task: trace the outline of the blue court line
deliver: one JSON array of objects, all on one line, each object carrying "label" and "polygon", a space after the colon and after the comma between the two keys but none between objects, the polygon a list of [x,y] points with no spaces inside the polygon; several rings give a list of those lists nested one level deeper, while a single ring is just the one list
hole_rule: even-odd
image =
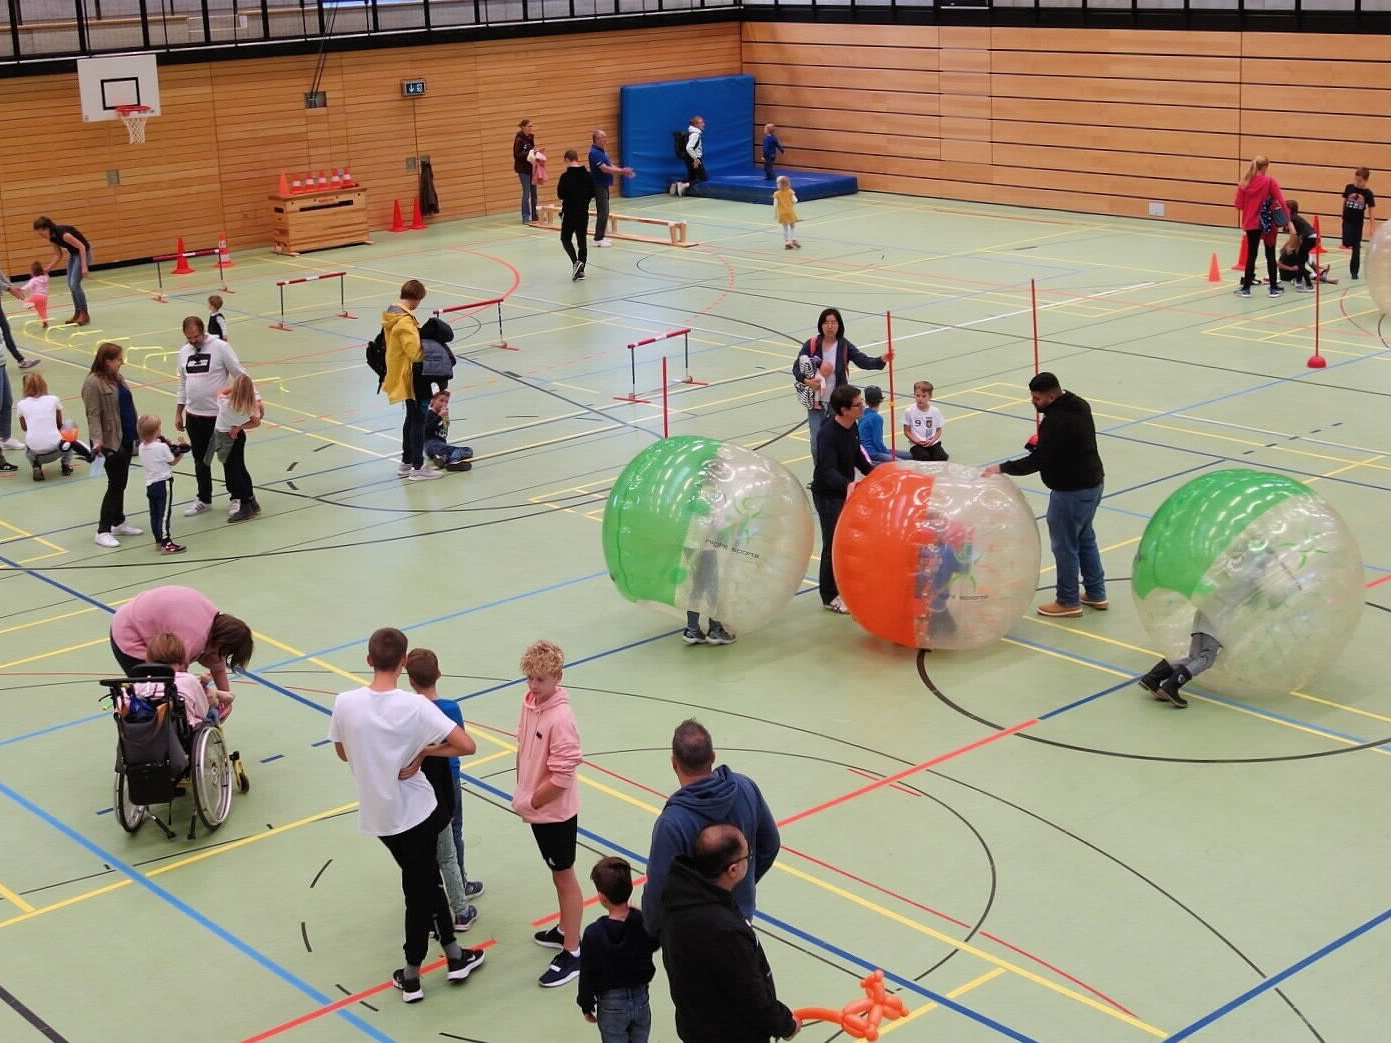
[{"label": "blue court line", "polygon": [[0,741],[0,748],[77,726],[109,718],[110,714],[102,713],[81,718],[5,739]]},{"label": "blue court line", "polygon": [[1167,1037],[1168,1043],[1175,1043],[1188,1038],[1262,994],[1269,991],[1309,966],[1391,919],[1391,909],[1388,909],[1326,945],[1308,956],[1266,979],[1256,986],[1184,1028]]},{"label": "blue court line", "polygon": [[[1,781],[0,793],[137,884],[222,940],[321,1006],[328,1006],[337,1001],[284,968],[190,905],[82,835]],[[370,1037],[383,1043],[396,1043],[393,1039],[346,1008],[339,1008],[335,1013]]]},{"label": "blue court line", "polygon": [[1037,716],[1039,721],[1045,721],[1113,693],[1128,688],[1135,683],[1134,679],[1128,677],[1114,685]]},{"label": "blue court line", "polygon": [[[963,1005],[912,980],[886,970],[884,978],[917,995],[945,1007],[1021,1043],[1038,1043],[1033,1038],[1022,1034],[987,1016]],[[868,971],[880,969],[876,964],[769,914],[756,910],[754,915],[756,919],[778,928],[812,946]],[[619,853],[632,862],[646,867],[647,857],[592,831],[579,826],[579,833],[602,847]],[[477,788],[494,796],[510,805],[513,795],[464,771],[460,776]]]},{"label": "blue court line", "polygon": [[[1315,724],[1269,710],[1263,707],[1256,707],[1204,690],[1204,697],[1212,702],[1234,708],[1256,712],[1258,715],[1288,724],[1315,731],[1322,734],[1343,739],[1355,744],[1363,744],[1369,741],[1365,736],[1358,736],[1332,729],[1320,724]],[[1202,682],[1198,682],[1200,688]]]},{"label": "blue court line", "polygon": [[[682,631],[670,630],[609,649],[601,651],[565,664],[566,668],[569,669],[658,641],[665,640]],[[459,703],[510,688],[526,682],[526,677],[519,677],[478,690],[448,701]]]}]

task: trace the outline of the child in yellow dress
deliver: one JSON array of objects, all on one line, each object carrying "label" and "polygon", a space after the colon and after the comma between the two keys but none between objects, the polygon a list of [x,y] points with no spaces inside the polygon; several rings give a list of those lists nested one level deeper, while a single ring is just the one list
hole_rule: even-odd
[{"label": "child in yellow dress", "polygon": [[795,207],[797,200],[788,177],[784,175],[778,177],[776,183],[777,187],[773,196],[776,220],[783,228],[785,240],[785,249],[801,248],[801,244],[795,237],[795,227],[798,219]]}]

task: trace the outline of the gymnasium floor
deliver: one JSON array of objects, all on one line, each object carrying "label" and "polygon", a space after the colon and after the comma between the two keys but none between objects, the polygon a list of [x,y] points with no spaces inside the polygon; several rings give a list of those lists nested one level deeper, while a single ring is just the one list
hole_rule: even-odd
[{"label": "gymnasium floor", "polygon": [[[1334,252],[1340,283],[1321,296],[1323,370],[1311,370],[1314,296],[1242,299],[1205,279],[1211,254],[1230,264],[1236,236],[1217,230],[865,194],[801,206],[801,251],[785,252],[766,209],[694,199],[618,201],[617,212],[688,216],[698,249],[627,243],[591,252],[588,280],[575,284],[555,238],[498,215],[305,257],[238,254],[226,296],[234,346],[260,383],[268,418],[247,451],[265,513],[252,524],[225,525],[223,509],[174,524],[187,555],[163,559],[143,536],[111,552],[92,545],[101,481],[8,475],[0,484],[0,999],[0,1040],[110,1040],[595,1040],[567,988],[544,993],[534,982],[549,958],[529,937],[555,913],[553,890],[526,828],[508,810],[520,651],[541,635],[561,643],[584,744],[581,876],[602,852],[643,859],[653,818],[674,783],[667,752],[672,727],[691,714],[711,727],[722,760],[757,779],[784,828],[784,854],[760,886],[758,926],[783,998],[793,1007],[851,1003],[867,969],[884,968],[912,1015],[888,1029],[903,1041],[1347,1041],[1383,1038],[1390,836],[1380,823],[1390,774],[1391,697],[1380,680],[1391,630],[1391,431],[1385,418],[1391,375],[1380,315]],[[892,308],[899,393],[923,376],[935,382],[954,461],[987,463],[1015,453],[1033,425],[1024,385],[1033,370],[1030,280],[1037,280],[1042,364],[1094,405],[1109,480],[1098,523],[1114,606],[1076,621],[1022,617],[1007,639],[980,652],[925,654],[883,644],[805,596],[731,647],[684,647],[674,622],[622,601],[606,578],[599,537],[605,493],[629,459],[661,434],[661,405],[631,405],[627,342],[690,325],[692,384],[672,387],[671,428],[753,446],[806,477],[808,449],[787,367],[824,305],[840,307],[852,341],[878,355]],[[1194,474],[1233,464],[1270,469],[1310,482],[1345,515],[1361,544],[1369,605],[1337,666],[1300,692],[1246,702],[1200,692],[1184,713],[1146,699],[1132,681],[1153,659],[1129,594],[1130,559],[1149,515]],[[468,870],[488,885],[469,944],[489,946],[486,966],[458,990],[428,973],[425,1003],[406,1008],[387,982],[400,961],[400,891],[387,852],[357,832],[350,775],[324,742],[333,694],[361,682],[368,633],[385,624],[436,650],[481,749],[465,766]],[[112,674],[107,613],[140,591],[165,582],[195,585],[255,628],[258,649],[227,731],[253,779],[222,830],[192,842],[122,832],[110,813],[113,731],[95,680]],[[476,450],[474,471],[414,485],[395,478],[401,412],[374,394],[361,348],[405,277],[424,280],[430,309],[505,295],[503,351],[492,307],[459,318],[453,434]],[[137,405],[172,420],[179,323],[219,285],[205,259],[158,304],[152,266],[97,272],[89,281],[94,326],[43,331],[20,317],[15,328],[70,411],[97,341],[126,343]],[[342,270],[349,319],[341,318],[335,279],[289,286],[281,332],[276,281]],[[676,1039],[661,972],[653,986],[654,1041]],[[639,352],[637,392],[658,391],[661,346]],[[137,525],[145,507],[137,471],[126,504]],[[1029,478],[1021,486],[1041,514],[1046,492]],[[182,506],[194,488],[187,464],[176,484]],[[809,1025],[803,1039],[836,1039],[834,1027]],[[676,339],[667,343],[674,375],[685,371]]]}]

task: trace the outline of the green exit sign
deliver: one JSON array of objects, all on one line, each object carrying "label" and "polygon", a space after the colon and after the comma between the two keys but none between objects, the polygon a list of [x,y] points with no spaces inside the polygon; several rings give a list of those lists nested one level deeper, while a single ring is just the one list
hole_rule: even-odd
[{"label": "green exit sign", "polygon": [[423,96],[427,93],[426,86],[426,80],[422,79],[408,79],[401,82],[403,96],[410,98]]}]

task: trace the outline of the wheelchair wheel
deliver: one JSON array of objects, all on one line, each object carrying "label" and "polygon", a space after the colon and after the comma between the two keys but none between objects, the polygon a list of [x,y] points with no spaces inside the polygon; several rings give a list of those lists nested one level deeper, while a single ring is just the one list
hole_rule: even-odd
[{"label": "wheelchair wheel", "polygon": [[230,812],[233,779],[231,767],[221,730],[210,725],[197,730],[190,759],[190,773],[197,814],[209,831],[216,830],[226,819]]},{"label": "wheelchair wheel", "polygon": [[129,833],[134,834],[144,822],[148,814],[147,807],[132,803],[128,797],[127,776],[123,771],[114,772],[113,794],[113,808],[117,819],[124,830]]}]

